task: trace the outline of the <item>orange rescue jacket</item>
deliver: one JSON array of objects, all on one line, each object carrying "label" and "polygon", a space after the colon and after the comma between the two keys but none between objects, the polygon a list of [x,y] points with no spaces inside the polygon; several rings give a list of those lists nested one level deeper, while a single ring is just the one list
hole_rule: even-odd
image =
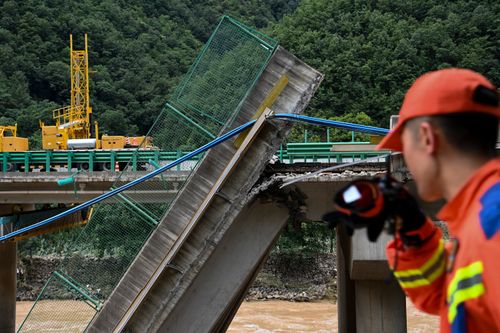
[{"label": "orange rescue jacket", "polygon": [[428,219],[423,227],[416,231],[422,239],[427,239],[420,248],[405,248],[400,239],[389,242],[387,246],[387,258],[399,283],[416,307],[427,313],[439,315],[441,332],[500,332],[500,158],[496,158],[483,166],[472,176],[454,198],[445,205],[438,214],[439,219],[447,222],[451,241],[444,243],[441,231]]}]

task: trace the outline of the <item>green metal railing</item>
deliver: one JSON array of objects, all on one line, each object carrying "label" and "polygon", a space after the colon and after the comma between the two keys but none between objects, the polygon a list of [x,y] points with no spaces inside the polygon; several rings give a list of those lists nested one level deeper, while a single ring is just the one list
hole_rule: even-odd
[{"label": "green metal railing", "polygon": [[[184,151],[135,150],[102,151],[94,150],[92,151],[44,151],[22,152],[0,153],[0,169],[5,171],[18,171],[26,173],[39,169],[45,172],[60,171],[59,167],[69,170],[82,168],[90,172],[98,171],[119,172],[115,168],[115,164],[128,164],[128,171],[142,171],[157,168],[164,163],[178,159],[188,153]],[[350,144],[354,145],[361,144],[369,144],[365,142],[300,142],[298,143],[289,143],[281,147],[276,154],[282,163],[310,162],[341,163],[353,159],[364,159],[385,154],[386,152],[367,151],[345,152],[332,151],[332,146],[337,145]],[[188,166],[177,165],[176,171],[191,170],[201,157],[197,157],[190,160]]]},{"label": "green metal railing", "polygon": [[[64,151],[40,151],[18,152],[8,152],[0,153],[0,170],[5,172],[14,171],[19,171],[27,173],[36,169],[39,169],[45,172],[58,171],[58,167],[63,167],[69,171],[74,168],[86,170],[90,172],[97,171],[108,171],[113,172],[117,171],[115,167],[116,163],[120,164],[121,168],[129,163],[128,171],[139,171],[147,169],[149,165],[160,164],[163,162],[176,160],[189,152],[179,150],[175,151],[143,150],[129,149],[131,150],[86,150]],[[181,170],[182,166],[178,165],[177,170]],[[191,160],[196,163],[198,157]]]},{"label": "green metal railing", "polygon": [[386,155],[388,151],[367,151],[345,152],[331,151],[333,145],[338,144],[346,144],[344,143],[319,142],[317,143],[290,143],[280,148],[276,155],[277,155],[280,162],[289,164],[298,163],[344,163],[358,160],[362,160],[373,157]]}]

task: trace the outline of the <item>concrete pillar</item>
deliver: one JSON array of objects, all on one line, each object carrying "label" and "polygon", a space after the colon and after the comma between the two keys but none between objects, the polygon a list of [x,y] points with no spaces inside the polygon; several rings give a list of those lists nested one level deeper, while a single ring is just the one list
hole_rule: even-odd
[{"label": "concrete pillar", "polygon": [[377,280],[355,280],[356,300],[356,332],[391,333],[402,333],[407,332],[406,309],[405,297],[395,279],[389,281]]},{"label": "concrete pillar", "polygon": [[405,296],[395,279],[391,278],[389,269],[385,259],[384,246],[389,237],[383,234],[377,243],[370,243],[367,239],[366,230],[358,230],[352,238],[347,235],[340,224],[337,228],[337,277],[338,307],[338,321],[339,333],[349,333],[353,332],[364,333],[403,333],[407,331],[406,316],[406,307]]},{"label": "concrete pillar", "polygon": [[338,324],[338,333],[347,333],[356,332],[356,315],[355,292],[355,285],[350,276],[351,248],[351,242],[350,238],[347,234],[343,225],[339,224],[336,229],[336,233],[337,239],[336,243],[337,261],[337,286]]},{"label": "concrete pillar", "polygon": [[[0,243],[0,333],[15,333],[16,305],[16,264],[17,256],[16,251],[17,247],[15,241],[8,241],[10,242]],[[0,236],[11,232],[13,226],[7,225],[0,225]],[[0,206],[0,214],[7,214],[11,212],[11,205]]]}]

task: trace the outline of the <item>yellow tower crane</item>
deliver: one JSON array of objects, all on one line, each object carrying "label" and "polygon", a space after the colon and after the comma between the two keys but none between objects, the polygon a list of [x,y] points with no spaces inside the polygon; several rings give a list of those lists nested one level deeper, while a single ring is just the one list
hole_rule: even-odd
[{"label": "yellow tower crane", "polygon": [[92,107],[90,106],[89,79],[88,43],[87,34],[85,34],[85,49],[76,51],[73,47],[73,38],[70,34],[70,65],[71,91],[70,106],[64,107],[53,111],[53,118],[55,121],[55,125],[46,126],[43,122],[39,122],[42,129],[42,149],[49,150],[86,149],[112,149],[135,148],[139,147],[148,148],[152,147],[151,138],[143,136],[135,137],[129,137],[118,135],[113,136],[103,135],[100,140],[98,135],[99,129],[96,121],[93,126],[94,130],[92,132]]},{"label": "yellow tower crane", "polygon": [[92,134],[92,109],[90,105],[89,88],[88,40],[85,33],[84,50],[77,50],[73,48],[73,39],[70,33],[70,68],[71,90],[70,106],[57,109],[53,111],[53,118],[55,121],[55,125],[46,126],[43,122],[39,122],[42,129],[42,143],[43,149],[51,149],[64,150],[70,148],[100,148],[100,144],[98,138],[98,125],[96,121],[94,124],[95,132]]},{"label": "yellow tower crane", "polygon": [[58,117],[62,117],[65,123],[73,124],[69,129],[70,137],[77,139],[86,139],[91,137],[90,123],[91,123],[92,108],[90,107],[89,88],[88,57],[88,45],[87,34],[85,34],[85,50],[73,50],[73,44],[72,35],[70,35],[70,45],[71,89],[71,104],[68,111],[57,115]]}]

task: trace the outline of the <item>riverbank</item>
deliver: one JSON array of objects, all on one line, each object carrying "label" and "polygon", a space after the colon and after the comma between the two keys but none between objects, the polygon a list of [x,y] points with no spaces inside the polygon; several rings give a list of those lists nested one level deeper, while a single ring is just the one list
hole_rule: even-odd
[{"label": "riverbank", "polygon": [[[296,252],[292,253],[272,253],[254,282],[247,295],[247,300],[283,300],[300,302],[326,299],[334,301],[336,297],[336,262],[335,254],[327,253],[304,254]],[[51,273],[61,265],[62,259],[54,256],[33,256],[20,259],[18,263],[18,282],[17,301],[31,301],[35,300]],[[122,267],[126,270],[125,261],[113,257],[97,258],[79,257],[76,266],[84,272],[107,272],[106,267]],[[94,284],[107,293],[113,290],[116,279],[109,274],[96,274],[93,278]],[[53,296],[65,299],[66,295],[54,295]]]},{"label": "riverbank", "polygon": [[249,291],[246,298],[247,301],[258,300],[282,300],[300,302],[305,302],[321,300],[325,300],[336,301],[336,256],[332,253],[301,254],[297,253],[276,253],[270,255],[263,268],[257,277]]}]

